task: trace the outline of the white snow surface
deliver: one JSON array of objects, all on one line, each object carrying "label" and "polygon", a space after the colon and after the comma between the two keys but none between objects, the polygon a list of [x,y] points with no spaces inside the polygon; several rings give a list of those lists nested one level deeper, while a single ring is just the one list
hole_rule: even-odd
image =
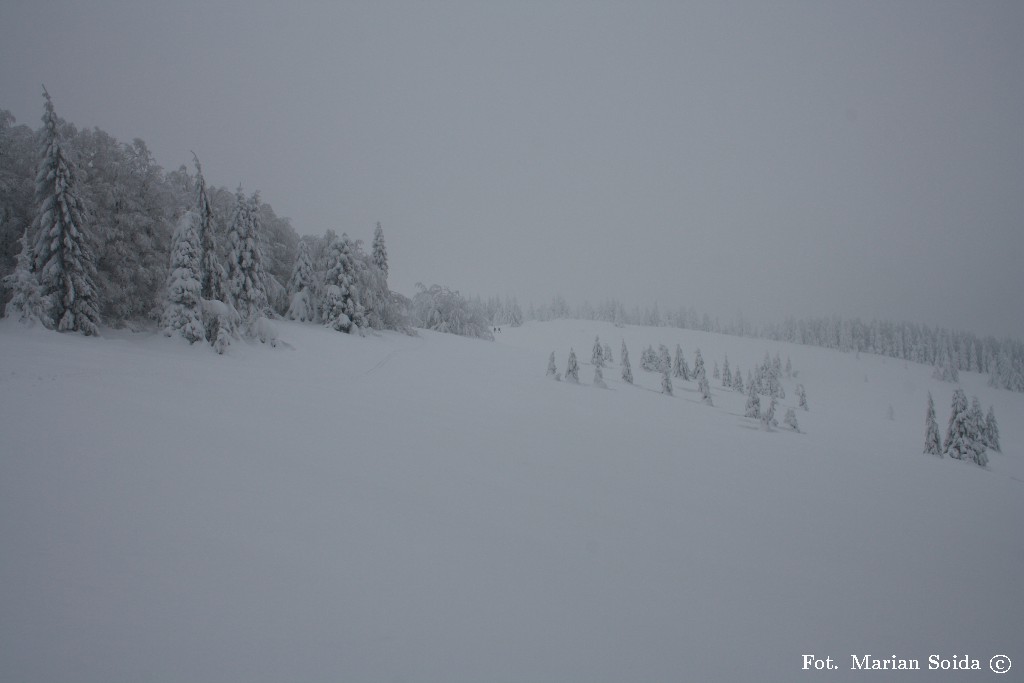
[{"label": "white snow surface", "polygon": [[[954,385],[932,380],[931,368],[893,359],[682,330],[559,320],[503,329],[494,343],[434,333],[352,336],[301,323],[278,321],[279,346],[235,342],[224,357],[178,338],[104,331],[104,339],[61,334],[1,321],[0,340],[0,680],[21,682],[238,681],[687,681],[892,680],[897,676],[850,671],[850,656],[917,658],[966,655],[982,661],[978,674],[931,672],[939,680],[992,680],[988,658],[1005,653],[1024,671],[1024,395],[989,389],[984,375],[961,372],[961,387],[996,409],[1004,453],[991,453],[989,467],[923,455],[927,390],[933,393],[943,435]],[[811,412],[797,411],[802,433],[770,431],[742,416],[745,396],[711,384],[714,406],[702,405],[696,383],[676,380],[674,397],[660,394],[661,374],[635,369],[636,386],[621,382],[617,359],[604,374],[608,390],[594,389],[585,366],[579,386],[544,377],[550,351],[563,372],[570,347],[588,349],[597,335],[638,355],[649,344],[681,345],[690,363],[698,346],[705,359],[753,370],[767,351],[791,357],[799,379],[785,379],[780,411],[796,404],[795,382],[805,384]],[[802,672],[803,654],[834,657],[837,672]]]}]

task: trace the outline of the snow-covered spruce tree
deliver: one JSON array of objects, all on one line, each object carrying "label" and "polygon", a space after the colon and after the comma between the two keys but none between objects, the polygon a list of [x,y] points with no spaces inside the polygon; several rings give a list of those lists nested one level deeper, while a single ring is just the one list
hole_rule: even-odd
[{"label": "snow-covered spruce tree", "polygon": [[661,385],[662,393],[670,396],[673,395],[673,388],[669,368],[662,369],[662,378]]},{"label": "snow-covered spruce tree", "polygon": [[648,347],[642,350],[641,357],[641,368],[646,371],[655,371],[657,363],[656,356],[653,350],[653,347],[649,345]]},{"label": "snow-covered spruce tree", "polygon": [[720,379],[721,375],[719,367],[716,360],[715,362],[714,360],[712,376],[715,379]]},{"label": "snow-covered spruce tree", "polygon": [[725,388],[732,388],[733,381],[727,354],[725,355],[722,372],[722,386]]},{"label": "snow-covered spruce tree", "polygon": [[657,357],[657,370],[660,372],[671,372],[671,356],[667,346],[663,345],[659,345]]},{"label": "snow-covered spruce tree", "polygon": [[58,120],[50,97],[44,88],[45,110],[40,141],[40,159],[36,178],[35,197],[36,212],[32,228],[35,239],[32,252],[34,256],[33,271],[38,274],[41,294],[51,305],[49,316],[58,331],[78,331],[88,335],[97,335],[100,322],[98,298],[94,279],[96,273],[90,237],[85,231],[85,205],[80,195],[77,173],[63,146],[58,128]]},{"label": "snow-covered spruce tree", "polygon": [[799,428],[795,411],[791,406],[786,412],[783,421],[785,425],[794,431],[799,432]]},{"label": "snow-covered spruce tree", "polygon": [[789,356],[787,356],[785,367],[785,376],[788,378],[792,378],[793,374],[792,366],[791,361]]},{"label": "snow-covered spruce tree", "polygon": [[934,379],[941,381],[952,382],[954,383],[959,381],[958,372],[957,368],[945,347],[943,347],[941,354],[936,360],[932,375]]},{"label": "snow-covered spruce tree", "polygon": [[623,340],[621,352],[622,379],[628,383],[633,384],[633,376],[629,359],[628,351]]},{"label": "snow-covered spruce tree", "polygon": [[240,185],[235,196],[236,201],[228,236],[230,254],[229,259],[228,288],[243,326],[248,334],[255,335],[257,320],[269,311],[269,303],[266,290],[262,251],[259,234],[259,197],[258,192],[247,200]]},{"label": "snow-covered spruce tree", "polygon": [[573,348],[571,348],[567,363],[567,367],[565,375],[566,382],[567,381],[578,384],[579,382],[579,369],[577,359]]},{"label": "snow-covered spruce tree", "polygon": [[43,296],[37,275],[33,270],[33,254],[26,229],[19,241],[21,248],[17,258],[14,271],[3,279],[3,284],[14,292],[11,300],[6,304],[5,317],[16,317],[19,321],[29,324],[39,323],[49,328],[53,328],[53,322],[50,316],[51,304],[48,297]]},{"label": "snow-covered spruce tree", "polygon": [[228,297],[225,286],[226,274],[218,259],[217,253],[216,223],[198,157],[194,157],[196,172],[194,192],[195,192],[195,211],[199,218],[200,241],[202,252],[200,265],[202,277],[201,297],[205,299],[227,301]]},{"label": "snow-covered spruce tree", "polygon": [[754,418],[761,418],[760,403],[760,399],[753,383],[749,385],[747,400],[745,407],[745,417]]},{"label": "snow-covered spruce tree", "polygon": [[560,380],[560,376],[557,370],[555,358],[555,353],[556,352],[552,351],[549,358],[547,367],[546,376],[555,379],[556,381]]},{"label": "snow-covered spruce tree", "polygon": [[164,333],[167,337],[178,333],[192,344],[205,338],[201,296],[202,289],[200,223],[199,215],[187,210],[180,219],[173,237],[170,264],[170,271],[166,288],[162,323]]},{"label": "snow-covered spruce tree", "polygon": [[593,382],[595,386],[602,388],[607,388],[607,386],[603,379],[603,373],[601,365],[595,365],[594,380]]},{"label": "snow-covered spruce tree", "polygon": [[[355,265],[352,254],[353,245],[346,233],[339,238],[332,238],[327,248],[327,268],[324,278],[324,290],[321,302],[321,320],[327,325],[338,331],[359,333],[366,326],[363,307],[359,300],[355,275]],[[445,328],[438,331],[450,331]]]},{"label": "snow-covered spruce tree", "polygon": [[998,426],[994,412],[994,408],[990,404],[985,420],[985,443],[991,449],[996,452],[1001,452],[1000,435]]},{"label": "snow-covered spruce tree", "polygon": [[973,454],[973,437],[970,432],[969,406],[965,393],[958,387],[954,392],[952,400],[951,413],[943,446],[943,452],[953,458],[958,459],[970,458]]},{"label": "snow-covered spruce tree", "polygon": [[678,378],[687,379],[684,374],[683,363],[684,363],[683,354],[681,347],[681,345],[677,344],[674,357],[672,371],[673,377]]},{"label": "snow-covered spruce tree", "polygon": [[604,361],[603,347],[600,342],[599,337],[595,337],[595,340],[592,351],[592,358],[591,360],[592,364],[598,367],[603,367]]},{"label": "snow-covered spruce tree", "polygon": [[986,466],[988,462],[986,450],[987,446],[985,436],[985,418],[978,398],[975,395],[968,410],[968,418],[970,425],[970,431],[972,435],[972,440],[971,444],[972,448],[971,457],[979,466]]},{"label": "snow-covered spruce tree", "polygon": [[314,322],[316,315],[316,307],[314,299],[315,275],[308,244],[305,240],[300,240],[297,249],[297,259],[287,286],[290,302],[286,317],[291,320]]},{"label": "snow-covered spruce tree", "polygon": [[372,259],[373,263],[383,275],[386,283],[389,273],[389,269],[387,252],[382,229],[380,222],[377,221],[372,244]]},{"label": "snow-covered spruce tree", "polygon": [[776,400],[774,397],[770,397],[768,406],[766,410],[762,411],[760,418],[761,422],[763,428],[770,431],[772,427],[778,426],[778,423],[774,416],[776,405]]},{"label": "snow-covered spruce tree", "polygon": [[605,343],[603,347],[603,358],[605,365],[611,365],[613,362],[613,353],[611,348],[609,344]]},{"label": "snow-covered spruce tree", "polygon": [[796,394],[798,399],[798,403],[799,407],[806,411],[810,410],[809,409],[807,401],[805,389],[802,384],[798,384],[795,389]]},{"label": "snow-covered spruce tree", "polygon": [[926,415],[926,431],[924,453],[942,457],[942,453],[940,443],[940,436],[936,418],[934,403],[931,393],[928,391],[928,401]]},{"label": "snow-covered spruce tree", "polygon": [[694,366],[692,374],[692,378],[697,381],[706,376],[706,373],[702,356],[699,348],[696,350]]},{"label": "snow-covered spruce tree", "polygon": [[743,379],[743,374],[741,369],[737,366],[733,376],[733,389],[741,394],[745,393],[745,389]]},{"label": "snow-covered spruce tree", "polygon": [[709,384],[709,383],[706,377],[701,377],[698,383],[698,388],[701,395],[702,401],[708,405],[713,405]]}]

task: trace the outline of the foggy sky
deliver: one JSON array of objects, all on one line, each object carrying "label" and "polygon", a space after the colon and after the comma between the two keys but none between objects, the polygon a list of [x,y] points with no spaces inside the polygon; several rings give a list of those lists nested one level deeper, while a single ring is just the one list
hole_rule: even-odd
[{"label": "foggy sky", "polygon": [[1024,337],[1024,2],[940,2],[464,2],[64,2],[7,0],[0,11],[0,107],[38,128],[44,82],[61,116],[81,127],[98,126],[123,141],[142,137],[166,169],[200,156],[210,183],[256,190],[302,234],[321,234],[329,228],[370,242],[375,221],[382,221],[391,257],[391,287],[411,296],[417,281],[542,304],[558,292],[571,302],[617,298],[630,305],[657,301],[663,310],[684,304],[729,320],[738,312],[755,321],[812,314],[891,318]]}]

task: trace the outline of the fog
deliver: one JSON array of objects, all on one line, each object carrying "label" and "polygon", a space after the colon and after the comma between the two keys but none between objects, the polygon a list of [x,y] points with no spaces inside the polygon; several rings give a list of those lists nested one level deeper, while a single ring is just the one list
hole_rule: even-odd
[{"label": "fog", "polygon": [[81,127],[100,127],[123,141],[144,138],[163,167],[174,168],[199,154],[210,183],[256,190],[303,235],[333,229],[369,241],[376,220],[387,235],[393,288],[411,295],[416,282],[441,283],[468,293],[516,295],[522,305],[545,303],[558,292],[571,302],[616,298],[628,304],[690,305],[724,319],[776,320],[785,315],[832,314],[909,320],[992,334],[1024,336],[1024,192],[1024,7],[1021,3],[539,2],[258,3],[8,2],[3,9],[4,38],[0,43],[0,107],[38,127],[44,82],[61,116]]}]

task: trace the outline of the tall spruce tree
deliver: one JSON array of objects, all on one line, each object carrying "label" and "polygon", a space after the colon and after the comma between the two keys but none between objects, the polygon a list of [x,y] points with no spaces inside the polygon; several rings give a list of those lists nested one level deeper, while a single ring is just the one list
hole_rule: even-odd
[{"label": "tall spruce tree", "polygon": [[259,196],[257,192],[247,200],[240,185],[235,196],[236,201],[229,233],[229,245],[230,249],[228,283],[235,307],[245,328],[252,334],[259,318],[269,311],[269,303],[266,290],[262,248],[260,243],[259,226]]},{"label": "tall spruce tree", "polygon": [[621,353],[622,379],[628,383],[633,384],[633,376],[629,359],[628,351],[625,344],[624,339],[622,343]]},{"label": "tall spruce tree", "polygon": [[745,406],[745,417],[756,418],[761,418],[760,403],[760,399],[755,387],[754,383],[749,383],[749,387],[746,405]]},{"label": "tall spruce tree", "polygon": [[372,244],[372,262],[383,275],[386,283],[389,273],[388,256],[383,234],[381,223],[377,221]]},{"label": "tall spruce tree", "polygon": [[166,287],[163,320],[164,333],[168,336],[179,334],[192,344],[205,338],[205,329],[203,321],[201,301],[201,243],[199,231],[200,217],[190,210],[182,215],[175,232],[172,243],[170,270]]},{"label": "tall spruce tree", "polygon": [[296,262],[287,286],[290,303],[286,315],[287,319],[311,322],[315,320],[316,310],[313,294],[315,283],[315,275],[308,244],[304,239],[298,242]]},{"label": "tall spruce tree", "polygon": [[32,231],[35,236],[33,251],[34,259],[33,271],[38,274],[41,296],[49,298],[50,318],[58,331],[78,331],[88,335],[97,335],[100,322],[98,297],[94,281],[96,273],[90,236],[85,230],[85,205],[81,198],[76,170],[61,141],[58,118],[49,95],[44,88],[45,108],[40,143],[40,159],[36,178],[35,199],[36,210]]},{"label": "tall spruce tree", "polygon": [[577,358],[573,348],[571,348],[567,363],[567,366],[565,376],[566,381],[578,384],[579,382],[579,370]]},{"label": "tall spruce tree", "polygon": [[595,337],[595,340],[592,351],[592,364],[599,368],[604,366],[604,356],[603,347],[600,342],[599,337]]},{"label": "tall spruce tree", "polygon": [[987,446],[996,452],[1001,452],[1000,435],[998,426],[994,412],[994,408],[990,405],[985,420],[985,441]]},{"label": "tall spruce tree", "polygon": [[969,416],[969,405],[965,394],[962,389],[958,388],[953,393],[950,418],[948,423],[946,436],[943,445],[943,452],[953,458],[958,459],[970,458],[973,454],[973,447],[971,443],[973,437],[970,432],[971,426]]}]

